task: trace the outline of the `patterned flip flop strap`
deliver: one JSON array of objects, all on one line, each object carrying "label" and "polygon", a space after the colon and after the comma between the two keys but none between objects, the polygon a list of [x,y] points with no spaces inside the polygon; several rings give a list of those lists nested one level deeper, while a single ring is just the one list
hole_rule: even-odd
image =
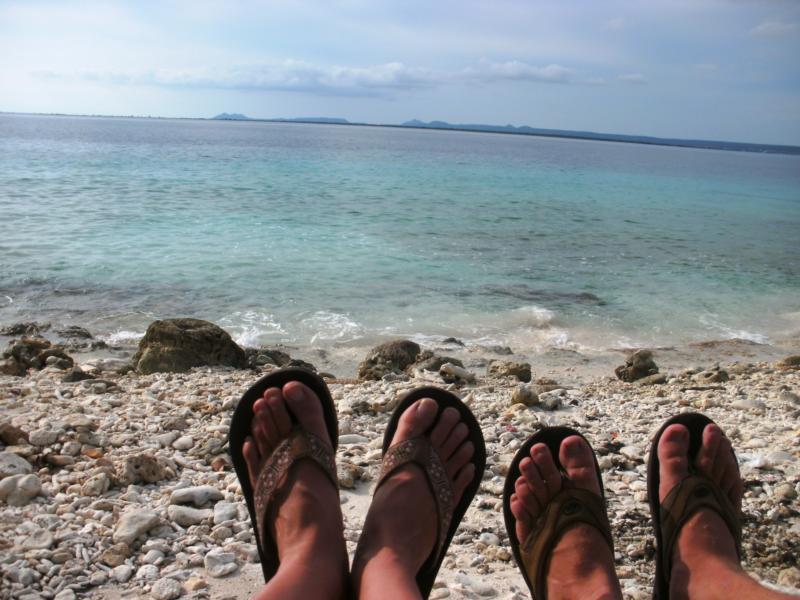
[{"label": "patterned flip flop strap", "polygon": [[668,581],[671,571],[671,562],[672,550],[676,541],[679,531],[686,521],[699,510],[706,508],[716,512],[723,519],[735,540],[737,552],[741,558],[741,525],[737,511],[717,486],[706,477],[701,475],[692,475],[675,485],[661,504],[660,513],[660,520],[663,544],[661,555],[663,571]]},{"label": "patterned flip flop strap", "polygon": [[315,461],[338,489],[338,481],[334,453],[330,443],[311,433],[297,427],[292,430],[289,436],[280,443],[270,456],[259,474],[254,493],[255,507],[259,540],[263,541],[269,532],[265,530],[268,509],[274,495],[286,479],[289,470],[294,463],[302,459],[310,459]]},{"label": "patterned flip flop strap", "polygon": [[545,577],[548,560],[558,540],[567,528],[578,523],[585,523],[598,529],[604,537],[613,553],[613,539],[604,500],[598,495],[587,490],[570,486],[568,481],[564,480],[565,487],[551,500],[520,548],[520,552],[524,568],[534,586],[535,599],[540,600],[546,599],[546,584]]},{"label": "patterned flip flop strap", "polygon": [[438,518],[438,536],[433,556],[439,557],[445,542],[454,510],[454,496],[452,487],[443,462],[440,456],[427,438],[417,437],[400,442],[390,447],[384,456],[376,489],[399,468],[406,464],[413,463],[421,467],[427,478],[435,499]]}]

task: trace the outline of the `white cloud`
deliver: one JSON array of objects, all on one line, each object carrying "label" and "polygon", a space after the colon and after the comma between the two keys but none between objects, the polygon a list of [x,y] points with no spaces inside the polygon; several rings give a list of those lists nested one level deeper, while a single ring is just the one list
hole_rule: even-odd
[{"label": "white cloud", "polygon": [[779,37],[791,34],[798,30],[798,24],[772,20],[774,21],[764,21],[750,31],[750,35],[757,37]]},{"label": "white cloud", "polygon": [[[136,71],[88,70],[70,73],[51,70],[37,70],[32,73],[39,79],[84,81],[117,85],[142,85],[175,88],[194,88],[253,91],[288,91],[327,95],[376,95],[394,91],[419,89],[458,84],[479,84],[503,81],[561,83],[577,83],[572,69],[556,64],[536,66],[519,61],[495,62],[481,60],[475,66],[449,71],[407,66],[399,61],[363,67],[345,66],[325,66],[297,60],[286,60],[261,63],[257,65],[211,68],[163,69]],[[579,83],[597,83],[597,80],[586,80]]]},{"label": "white cloud", "polygon": [[644,84],[648,82],[645,76],[640,73],[630,73],[628,74],[622,74],[617,77],[619,81],[632,84]]}]

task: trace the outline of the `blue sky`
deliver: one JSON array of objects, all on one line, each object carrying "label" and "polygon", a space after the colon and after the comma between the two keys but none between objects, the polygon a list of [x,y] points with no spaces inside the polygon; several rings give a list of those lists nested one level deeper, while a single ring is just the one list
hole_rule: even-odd
[{"label": "blue sky", "polygon": [[9,111],[208,117],[223,111],[258,117],[330,116],[370,122],[397,123],[414,118],[464,123],[525,124],[537,127],[800,145],[800,3],[796,0],[483,0],[382,2],[378,0],[209,1],[201,0],[47,2],[36,0],[0,0],[0,110]]}]

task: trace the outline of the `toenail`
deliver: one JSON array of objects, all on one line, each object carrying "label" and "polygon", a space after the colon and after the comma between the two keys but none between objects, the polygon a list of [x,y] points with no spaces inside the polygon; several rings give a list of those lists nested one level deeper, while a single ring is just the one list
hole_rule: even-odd
[{"label": "toenail", "polygon": [[424,398],[417,404],[416,408],[416,412],[417,416],[426,417],[433,415],[438,409],[436,402],[429,398]]},{"label": "toenail", "polygon": [[566,443],[563,447],[566,455],[570,458],[578,458],[581,454],[582,449],[579,441],[575,440]]},{"label": "toenail", "polygon": [[295,385],[291,386],[285,386],[284,392],[288,398],[295,402],[300,402],[306,398],[306,394],[304,386],[300,385]]},{"label": "toenail", "polygon": [[533,448],[534,455],[538,458],[544,458],[547,454],[547,449],[543,446],[538,446],[538,445]]}]

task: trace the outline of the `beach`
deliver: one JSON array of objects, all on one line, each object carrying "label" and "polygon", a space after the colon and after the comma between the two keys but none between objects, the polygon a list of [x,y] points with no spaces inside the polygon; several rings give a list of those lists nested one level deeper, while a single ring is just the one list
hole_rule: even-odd
[{"label": "beach", "polygon": [[[421,347],[434,355],[459,360],[465,367],[453,377],[420,368],[388,374],[376,381],[358,381],[351,358],[305,346],[279,349],[326,372],[339,417],[340,442],[337,459],[348,551],[354,551],[380,464],[382,435],[391,411],[404,392],[420,385],[437,385],[453,391],[467,403],[480,421],[487,444],[488,462],[481,487],[451,545],[431,598],[528,598],[528,592],[511,555],[502,515],[502,488],[508,465],[520,443],[541,426],[563,424],[578,428],[594,446],[600,464],[615,543],[615,563],[626,599],[650,598],[653,573],[653,537],[646,496],[646,461],[651,437],[666,418],[681,411],[700,410],[715,420],[732,440],[745,483],[743,563],[746,570],[765,584],[800,591],[798,493],[800,489],[800,369],[780,366],[787,356],[800,354],[800,339],[789,337],[774,346],[740,339],[651,349],[664,382],[645,385],[617,380],[613,371],[633,349],[592,354],[558,350],[537,354],[516,353],[443,339]],[[134,347],[94,348],[84,340],[66,352],[92,379],[63,383],[65,371],[52,364],[19,377],[0,375],[0,411],[3,427],[2,469],[32,474],[39,484],[28,483],[34,495],[22,494],[19,507],[0,503],[0,598],[240,598],[256,592],[262,580],[253,534],[239,485],[227,455],[226,438],[232,411],[247,386],[276,365],[267,363],[254,368],[198,367],[186,373],[139,374],[129,369]],[[493,360],[530,364],[532,382],[526,385],[513,376],[488,375]],[[521,387],[538,393],[537,401],[519,402]],[[12,435],[27,437],[10,443]]]}]

